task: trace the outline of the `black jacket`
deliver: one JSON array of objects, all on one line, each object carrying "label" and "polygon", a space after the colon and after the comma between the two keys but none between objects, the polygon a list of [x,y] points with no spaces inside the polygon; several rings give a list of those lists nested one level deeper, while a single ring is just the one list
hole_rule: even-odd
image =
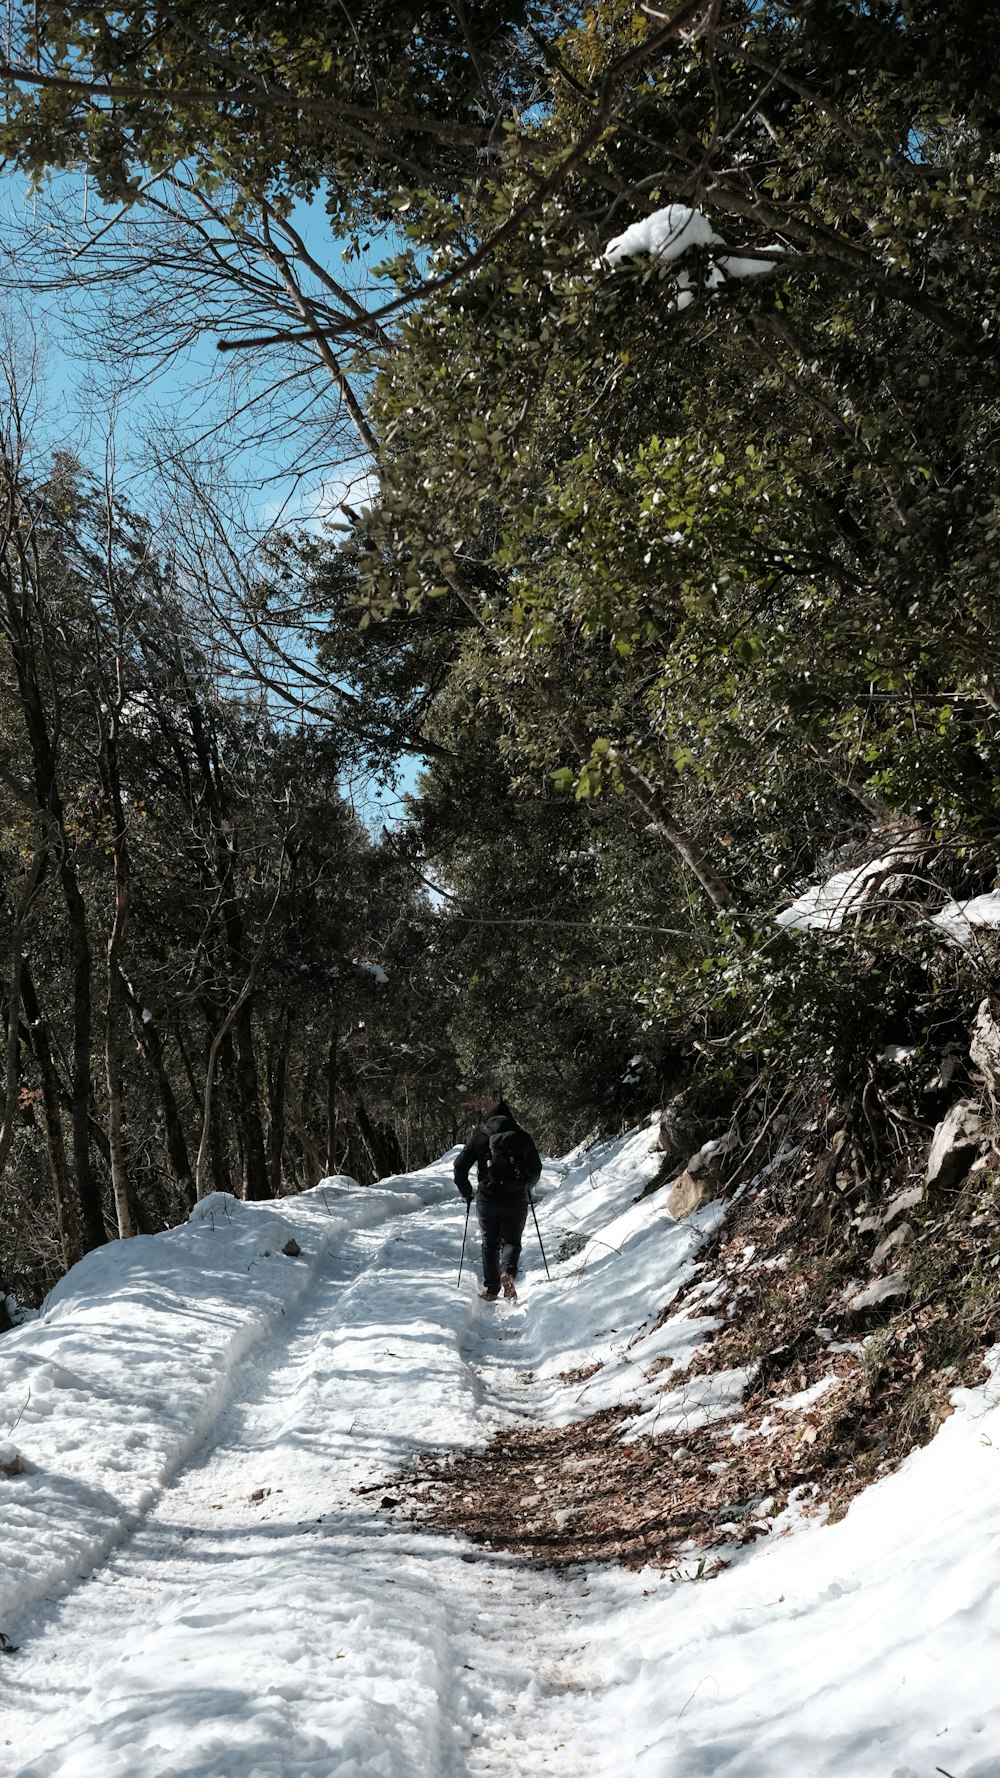
[{"label": "black jacket", "polygon": [[455,1186],[464,1197],[470,1190],[469,1176],[472,1166],[476,1163],[479,1190],[488,1194],[494,1189],[489,1175],[490,1136],[502,1130],[516,1130],[520,1136],[526,1175],[525,1190],[536,1182],[541,1172],[541,1161],[533,1139],[526,1131],[520,1130],[505,1100],[500,1100],[487,1112],[482,1128],[476,1131],[454,1163]]}]

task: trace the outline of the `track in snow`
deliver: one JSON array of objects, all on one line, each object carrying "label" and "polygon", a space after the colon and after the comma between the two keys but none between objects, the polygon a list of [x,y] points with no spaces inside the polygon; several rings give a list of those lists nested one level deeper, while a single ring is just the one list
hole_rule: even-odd
[{"label": "track in snow", "polygon": [[436,1206],[351,1235],[330,1253],[298,1308],[240,1366],[229,1401],[214,1429],[125,1545],[59,1602],[49,1602],[16,1628],[21,1648],[0,1670],[0,1765],[15,1778],[339,1778],[464,1778],[586,1771],[587,1695],[601,1677],[587,1665],[587,1583],[532,1571],[510,1558],[470,1551],[452,1539],[428,1536],[378,1507],[380,1496],[353,1492],[428,1445],[478,1438],[517,1412],[516,1374],[526,1364],[524,1311],[489,1311],[454,1290],[455,1214]]}]

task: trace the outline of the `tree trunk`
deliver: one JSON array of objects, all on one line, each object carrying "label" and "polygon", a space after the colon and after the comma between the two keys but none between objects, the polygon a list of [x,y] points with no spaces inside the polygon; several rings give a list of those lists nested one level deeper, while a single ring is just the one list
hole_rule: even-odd
[{"label": "tree trunk", "polygon": [[12,917],[10,964],[7,1015],[6,1059],[3,1098],[3,1122],[0,1128],[0,1176],[5,1169],[11,1146],[19,1107],[20,1079],[20,1025],[22,998],[22,978],[25,965],[23,946],[25,926],[44,873],[46,861],[45,851],[40,847],[36,852]]},{"label": "tree trunk", "polygon": [[105,1061],[108,1096],[108,1132],[112,1186],[117,1218],[119,1239],[130,1238],[135,1232],[129,1200],[125,1154],[122,1091],[122,1034],[126,1013],[118,972],[118,913],[108,945],[108,995],[105,1040]]},{"label": "tree trunk", "polygon": [[336,1024],[331,1032],[327,1055],[326,1078],[326,1123],[327,1135],[326,1158],[326,1175],[332,1178],[338,1171],[337,1152],[338,1143],[337,1102],[339,1064],[339,1032]]},{"label": "tree trunk", "polygon": [[105,713],[102,700],[97,703],[97,725],[100,738],[99,769],[112,828],[112,845],[114,868],[114,910],[107,946],[107,992],[105,1038],[105,1069],[108,1097],[108,1132],[111,1180],[120,1239],[130,1238],[135,1232],[129,1198],[123,1116],[123,1038],[126,1015],[121,958],[130,915],[130,869],[124,803],[121,787],[118,753],[118,722],[123,700],[120,657],[115,659],[115,696]]},{"label": "tree trunk", "polygon": [[87,1248],[93,1248],[108,1240],[99,1188],[93,1171],[90,1136],[90,1105],[92,1081],[92,966],[85,908],[74,870],[64,865],[59,873],[69,918],[73,969],[73,1051],[71,1093],[74,1170],[83,1219]]},{"label": "tree trunk", "polygon": [[122,977],[138,1049],[149,1067],[155,1081],[163,1115],[165,1143],[169,1164],[189,1209],[196,1203],[195,1182],[191,1167],[184,1129],[176,1099],[164,1062],[163,1043],[152,1017],[142,1005],[130,984]]},{"label": "tree trunk", "polygon": [[301,1147],[306,1180],[310,1186],[316,1184],[324,1175],[322,1156],[316,1143],[306,1129],[300,1126],[296,1134]]},{"label": "tree trunk", "polygon": [[[196,1197],[199,1201],[206,1193],[206,1166],[211,1146],[213,1183],[216,1190],[230,1189],[229,1171],[224,1156],[224,1146],[218,1112],[216,1081],[219,1058],[224,1042],[229,1051],[229,1030],[240,1006],[237,1001],[210,1040],[206,1064],[201,1137],[195,1168]],[[224,1186],[221,1182],[224,1177],[228,1183]]]},{"label": "tree trunk", "polygon": [[[715,869],[697,840],[676,824],[668,802],[644,773],[614,747],[610,756],[620,773],[623,787],[647,817],[649,830],[667,843],[700,883],[716,907],[722,910],[734,906],[734,892]],[[571,742],[583,763],[591,757],[591,741],[571,710],[558,702],[554,682],[548,682],[544,675],[537,680],[538,690],[563,732]],[[497,641],[484,623],[476,596],[459,575],[454,575],[449,582],[479,627],[484,629],[494,648],[498,648]]]},{"label": "tree trunk", "polygon": [[659,791],[645,775],[616,750],[613,756],[625,789],[647,817],[650,831],[662,838],[671,846],[686,867],[691,871],[717,909],[724,910],[733,907],[735,902],[733,891],[712,865],[705,851],[694,837],[676,824],[668,804]]},{"label": "tree trunk", "polygon": [[359,1100],[356,1104],[355,1110],[358,1127],[372,1159],[377,1180],[403,1172],[402,1157],[398,1142],[392,1130],[380,1131],[371,1122],[363,1103]]},{"label": "tree trunk", "polygon": [[248,997],[240,1008],[235,1023],[236,1069],[241,1131],[244,1154],[245,1198],[249,1201],[261,1201],[271,1198],[266,1151],[260,1113],[259,1079],[253,1039],[251,1003]]},{"label": "tree trunk", "polygon": [[67,1270],[81,1257],[83,1249],[70,1171],[65,1146],[61,1108],[62,1090],[52,1056],[46,1024],[41,1014],[29,966],[25,960],[22,972],[22,994],[29,1027],[29,1040],[38,1065],[41,1083],[43,1115],[51,1176],[56,1207],[57,1226],[64,1265]]},{"label": "tree trunk", "polygon": [[9,568],[3,576],[4,624],[17,677],[23,722],[31,754],[37,806],[44,844],[56,840],[58,851],[57,875],[63,895],[69,927],[73,983],[73,1054],[71,1089],[74,1168],[87,1248],[97,1247],[107,1239],[99,1190],[92,1168],[89,1122],[92,1061],[92,965],[85,906],[71,858],[71,850],[57,778],[55,750],[41,693],[30,594],[14,582]]},{"label": "tree trunk", "polygon": [[267,1159],[269,1192],[272,1197],[280,1195],[282,1184],[282,1168],[286,1123],[286,1093],[288,1049],[292,1019],[291,1008],[286,1008],[278,1021],[275,1042],[269,1054],[268,1079],[268,1155]]},{"label": "tree trunk", "polygon": [[349,1130],[347,1140],[348,1165],[347,1172],[363,1184],[376,1182],[380,1176],[379,1166],[375,1153],[359,1123],[356,1120]]},{"label": "tree trunk", "polygon": [[[224,1091],[232,1075],[232,1046],[228,1032],[220,1046],[218,1084],[211,1097],[209,1141],[212,1185],[214,1190],[233,1193],[234,1180],[232,1172],[229,1143],[227,1139],[225,1104],[227,1095]],[[202,1197],[204,1188],[196,1174],[197,1197]]]}]

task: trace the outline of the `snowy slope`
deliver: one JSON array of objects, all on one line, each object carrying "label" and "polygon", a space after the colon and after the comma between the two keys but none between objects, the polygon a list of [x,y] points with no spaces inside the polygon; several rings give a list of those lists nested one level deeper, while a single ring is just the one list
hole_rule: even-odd
[{"label": "snowy slope", "polygon": [[[424,1207],[416,1191],[349,1193],[333,1179],[295,1203],[293,1215],[277,1204],[253,1209],[220,1193],[203,1200],[186,1226],[159,1237],[140,1237],[91,1252],[50,1294],[42,1317],[10,1332],[0,1348],[0,1464],[20,1460],[26,1471],[0,1493],[0,1626],[59,1581],[82,1573],[119,1540],[213,1423],[226,1399],[236,1367],[304,1292],[329,1249],[352,1228]],[[294,1235],[304,1251],[297,1260],[284,1256],[280,1249]]]},{"label": "snowy slope", "polygon": [[[861,1498],[835,1527],[788,1519],[713,1581],[678,1585],[657,1573],[593,1568],[559,1577],[453,1538],[421,1532],[383,1503],[386,1476],[425,1448],[476,1443],[524,1416],[560,1425],[603,1406],[627,1405],[633,1435],[676,1411],[654,1359],[685,1361],[711,1323],[711,1279],[655,1331],[658,1312],[688,1277],[718,1205],[682,1226],[669,1220],[660,1194],[634,1201],[657,1167],[645,1129],[546,1170],[538,1213],[554,1279],[546,1283],[529,1223],[521,1300],[516,1307],[481,1305],[473,1271],[455,1288],[463,1218],[447,1164],[368,1190],[340,1180],[272,1207],[210,1199],[188,1227],[91,1255],[53,1294],[43,1316],[0,1341],[0,1460],[21,1473],[0,1477],[0,1630],[18,1652],[0,1655],[0,1769],[18,1778],[455,1778],[486,1772],[689,1778],[914,1778],[940,1770],[965,1778],[999,1774],[1000,1391],[963,1391],[936,1441]],[[737,1413],[741,1377],[704,1378],[682,1409],[695,1425]],[[601,1371],[570,1389],[559,1376],[601,1360]],[[302,1256],[281,1254],[293,1234]]]}]

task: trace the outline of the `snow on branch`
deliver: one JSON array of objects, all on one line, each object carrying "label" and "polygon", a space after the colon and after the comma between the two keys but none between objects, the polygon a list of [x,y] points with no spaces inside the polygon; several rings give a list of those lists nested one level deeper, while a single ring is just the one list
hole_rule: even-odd
[{"label": "snow on branch", "polygon": [[755,277],[772,271],[784,248],[774,243],[751,253],[737,254],[716,251],[727,248],[727,243],[713,228],[701,211],[684,205],[675,204],[667,206],[632,224],[620,235],[609,242],[597,264],[597,268],[616,267],[626,260],[646,255],[664,264],[675,262],[691,248],[708,248],[712,261],[701,280],[683,269],[676,274],[676,309],[683,309],[693,301],[699,289],[715,290],[730,279]]}]

